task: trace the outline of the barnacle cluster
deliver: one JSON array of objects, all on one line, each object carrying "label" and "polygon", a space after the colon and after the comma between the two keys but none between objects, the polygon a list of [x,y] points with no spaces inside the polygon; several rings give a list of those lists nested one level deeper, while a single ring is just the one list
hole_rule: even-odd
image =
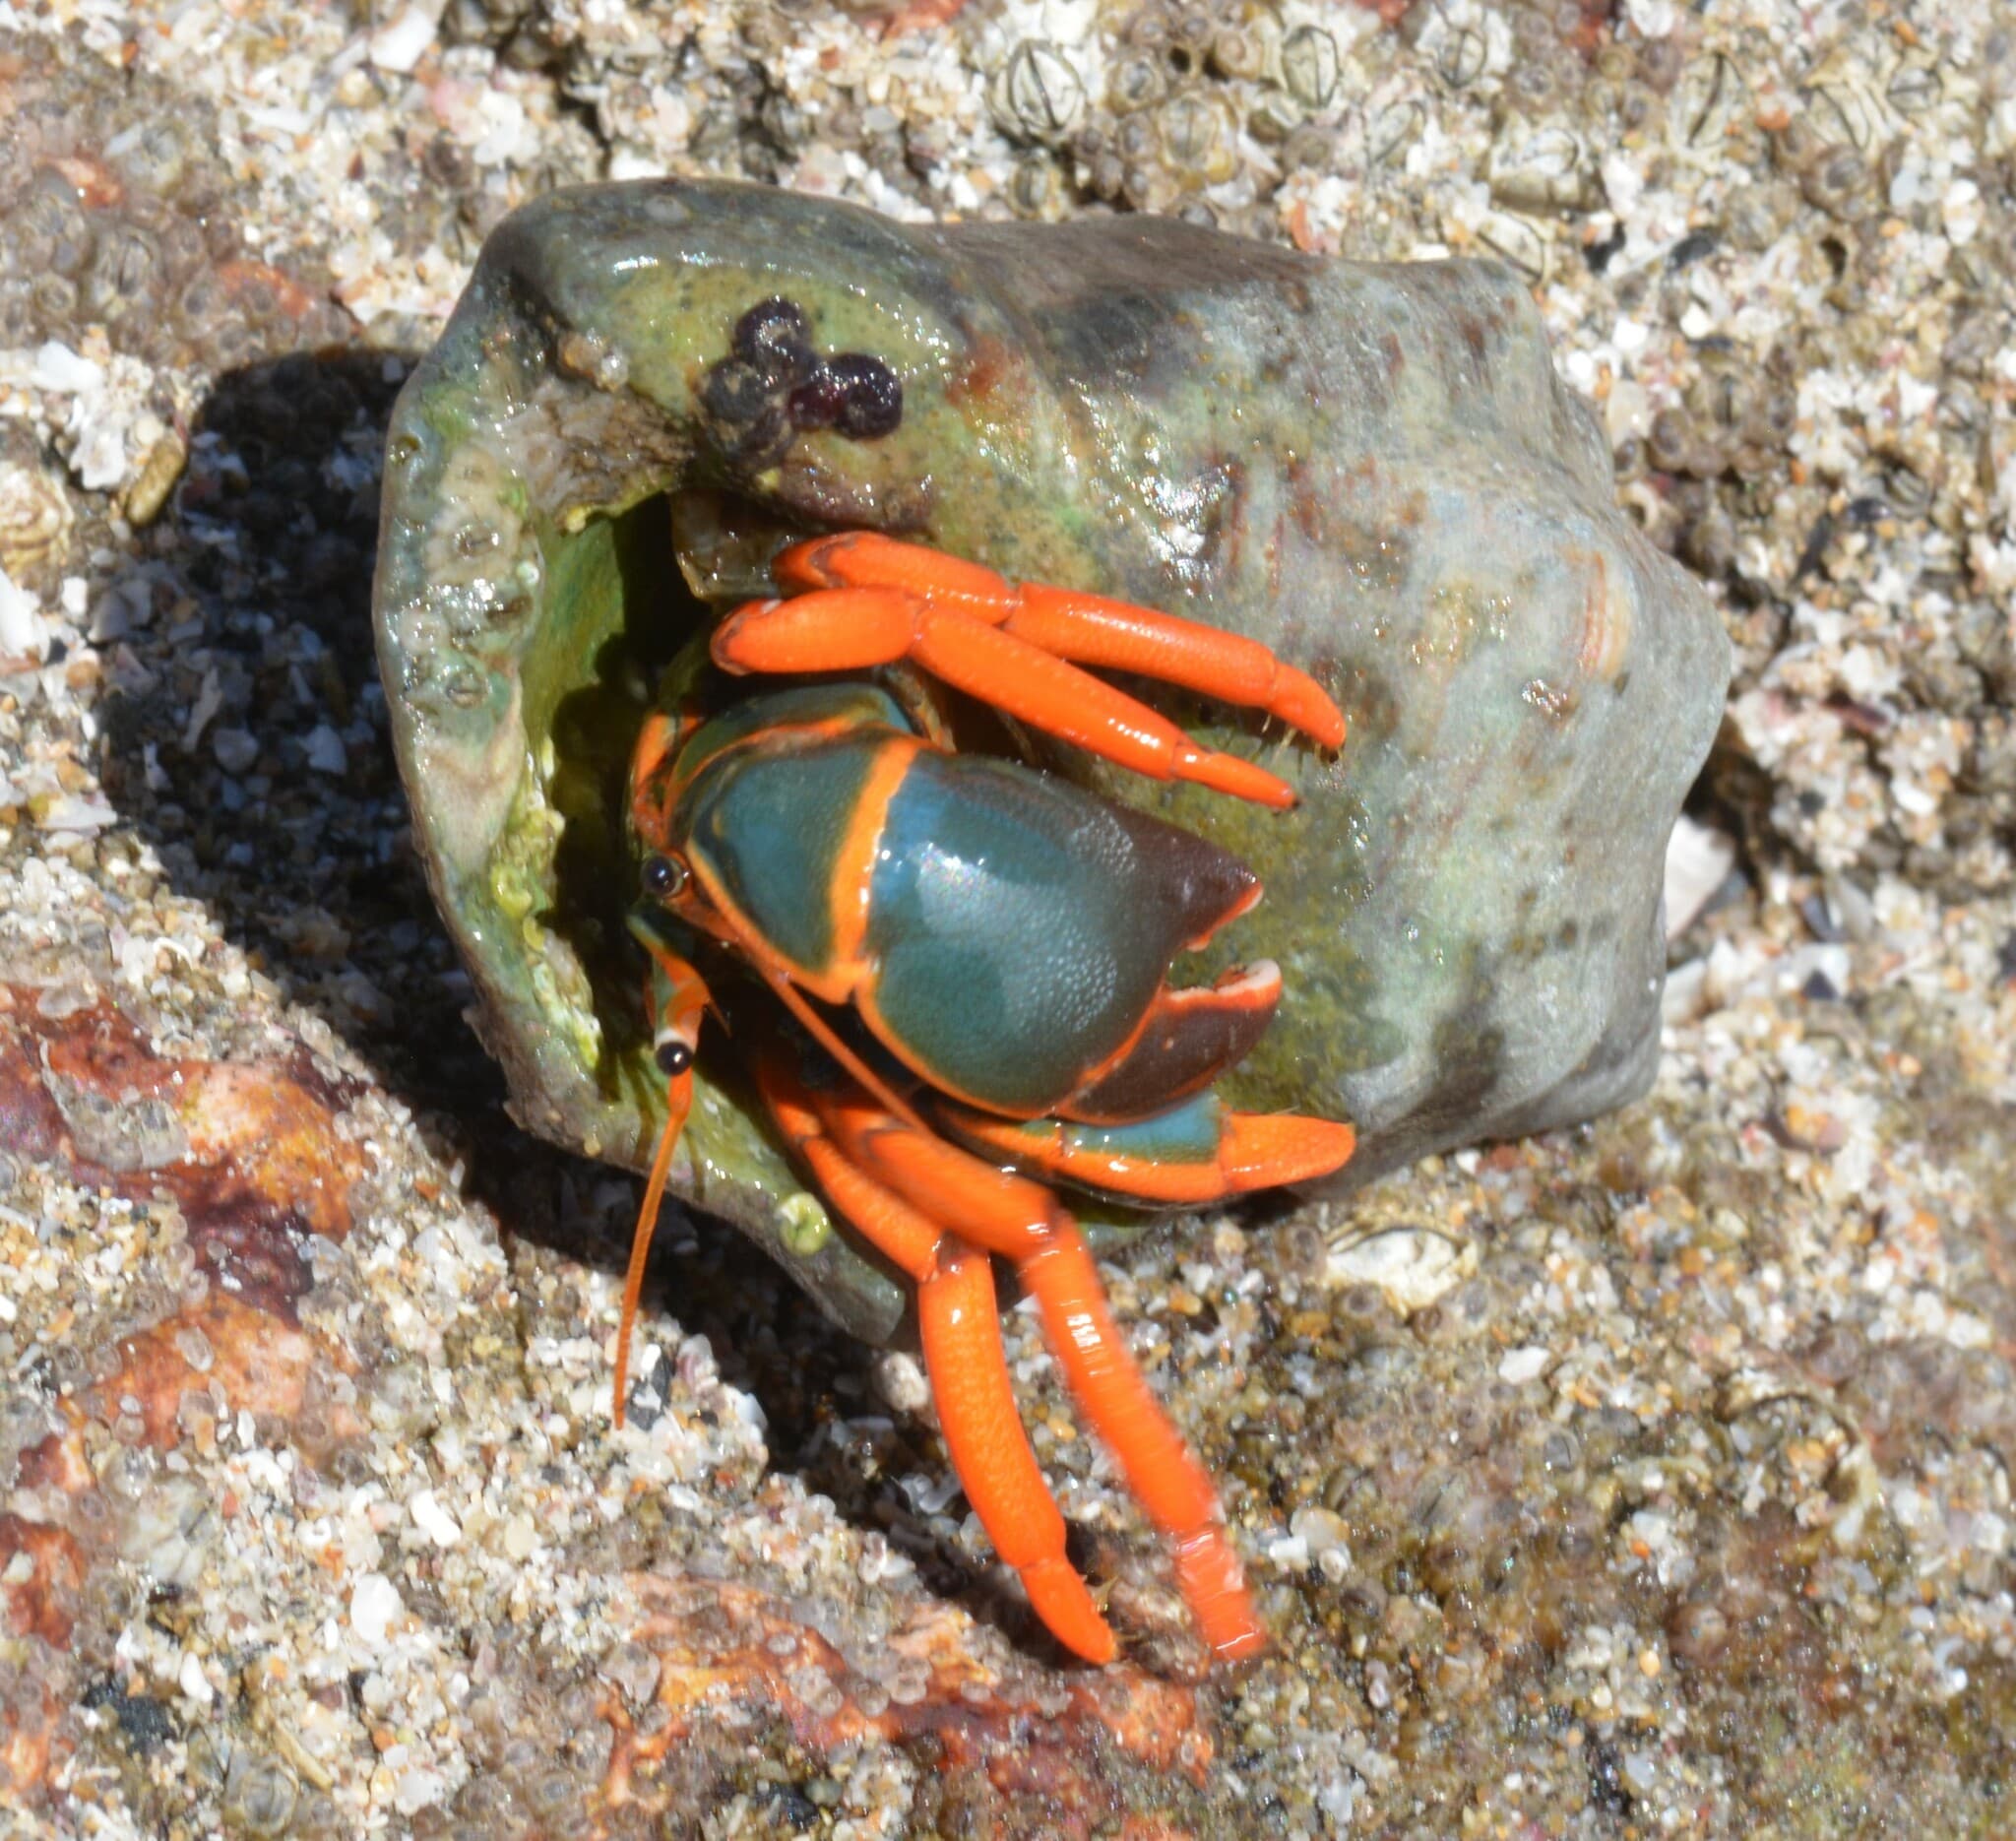
[{"label": "barnacle cluster", "polygon": [[49,340],[77,348],[89,327],[103,327],[116,348],[160,365],[231,368],[271,350],[335,340],[346,328],[341,314],[247,249],[239,229],[245,199],[216,154],[217,128],[203,104],[145,76],[122,76],[73,40],[0,32],[0,348],[33,348]]},{"label": "barnacle cluster", "polygon": [[69,548],[76,522],[68,494],[43,464],[32,436],[18,424],[0,421],[0,568],[16,586],[43,593],[53,588]]},{"label": "barnacle cluster", "polygon": [[[1067,51],[1042,38],[1017,40],[995,68],[987,95],[1001,132],[1029,149],[1012,181],[1015,209],[1028,216],[1060,216],[1071,190],[1136,209],[1244,228],[1253,207],[1263,206],[1288,171],[1324,164],[1331,155],[1330,112],[1339,93],[1343,60],[1330,29],[1307,20],[1291,24],[1274,5],[1171,5],[1155,0],[1113,20],[1114,39],[1100,79],[1089,84]],[[1241,136],[1266,151],[1265,163],[1241,161]],[[1239,198],[1204,198],[1239,178]]]}]

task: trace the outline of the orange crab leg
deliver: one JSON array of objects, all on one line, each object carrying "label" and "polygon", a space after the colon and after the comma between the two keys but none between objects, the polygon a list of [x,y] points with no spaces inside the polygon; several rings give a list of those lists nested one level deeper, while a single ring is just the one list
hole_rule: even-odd
[{"label": "orange crab leg", "polygon": [[1264,1646],[1265,1634],[1247,1595],[1238,1558],[1225,1534],[1213,1486],[1151,1391],[1110,1313],[1092,1258],[1073,1226],[1036,1254],[1018,1263],[1018,1272],[1038,1300],[1050,1344],[1074,1395],[1119,1463],[1149,1517],[1173,1545],[1178,1583],[1213,1653],[1231,1661],[1253,1656]]},{"label": "orange crab leg", "polygon": [[805,1090],[773,1059],[758,1069],[759,1085],[774,1115],[837,1209],[916,1283],[920,1336],[942,1429],[962,1487],[1001,1557],[1016,1569],[1040,1619],[1067,1647],[1093,1663],[1107,1663],[1115,1653],[1114,1637],[1086,1585],[1065,1556],[1065,1523],[1037,1464],[1017,1410],[1002,1344],[988,1257],[923,1216],[849,1161],[825,1131]]},{"label": "orange crab leg", "polygon": [[1263,709],[1305,733],[1327,750],[1342,746],[1348,727],[1340,709],[1316,681],[1256,641],[1111,599],[1027,583],[1020,588],[1021,606],[1005,623],[1005,630],[1057,657],[1083,665],[1127,671],[1179,686],[1234,705]]},{"label": "orange crab leg", "polygon": [[1007,631],[1059,658],[1156,678],[1236,705],[1266,709],[1330,749],[1342,746],[1346,720],[1320,684],[1255,640],[1105,597],[1039,584],[1014,584],[982,566],[869,531],[804,540],[782,552],[773,568],[779,582],[795,591],[850,588],[895,589],[947,605]]},{"label": "orange crab leg", "polygon": [[788,601],[746,603],[722,623],[712,644],[715,662],[729,672],[794,672],[859,669],[907,659],[959,689],[1043,730],[1151,779],[1191,781],[1282,810],[1296,802],[1287,782],[1236,757],[1198,747],[1179,727],[1114,687],[991,625],[896,589],[839,589],[813,592]]},{"label": "orange crab leg", "polygon": [[1077,1402],[1118,1462],[1150,1518],[1174,1547],[1178,1580],[1213,1651],[1230,1660],[1255,1654],[1266,1639],[1245,1591],[1237,1557],[1223,1531],[1213,1486],[1155,1398],[1110,1314],[1097,1271],[1071,1217],[1042,1185],[1001,1171],[937,1138],[877,1114],[865,1098],[813,1097],[811,1105],[850,1160],[929,1220],[958,1219],[964,1237],[1009,1257],[1040,1305],[1049,1342]]},{"label": "orange crab leg", "polygon": [[1152,779],[1189,781],[1280,809],[1296,802],[1288,783],[1238,757],[1198,747],[1178,725],[1068,662],[1072,658],[1127,668],[1282,715],[1330,747],[1342,742],[1345,720],[1319,685],[1249,639],[1102,598],[1014,584],[976,565],[866,532],[795,544],[774,566],[782,584],[802,591],[789,600],[746,603],[724,621],[712,642],[715,661],[725,670],[779,672],[859,669],[907,659],[952,685],[1031,725]]},{"label": "orange crab leg", "polygon": [[1038,1251],[1069,1217],[1048,1189],[1027,1177],[992,1167],[927,1131],[913,1130],[858,1097],[818,1103],[822,1120],[852,1162],[930,1220],[959,1223],[961,1235],[991,1251],[1019,1261]]},{"label": "orange crab leg", "polygon": [[1016,1568],[1040,1617],[1065,1645],[1096,1664],[1111,1661],[1117,1645],[1087,1585],[1065,1555],[1065,1522],[1041,1475],[1020,1420],[1001,1341],[998,1307],[988,1255],[947,1235],[932,1281],[919,1287],[917,1305],[921,1341],[948,1447],[967,1495],[1004,1560]]},{"label": "orange crab leg", "polygon": [[1051,1118],[1023,1123],[941,1102],[939,1110],[962,1138],[1014,1162],[1094,1190],[1175,1206],[1203,1205],[1259,1189],[1307,1181],[1331,1174],[1348,1163],[1356,1143],[1351,1125],[1297,1114],[1222,1113],[1217,1143],[1209,1159],[1194,1162],[1139,1154],[1124,1132],[1107,1132]]}]

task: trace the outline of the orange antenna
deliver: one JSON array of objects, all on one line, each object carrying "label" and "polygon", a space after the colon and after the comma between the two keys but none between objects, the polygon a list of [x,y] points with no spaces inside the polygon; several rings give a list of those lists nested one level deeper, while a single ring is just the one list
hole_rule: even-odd
[{"label": "orange antenna", "polygon": [[690,1105],[691,1072],[679,1076],[668,1090],[668,1114],[660,1136],[636,1227],[625,1279],[614,1366],[613,1419],[618,1429],[625,1425],[628,1369],[631,1339],[658,1213],[662,1199],[673,1154]]}]

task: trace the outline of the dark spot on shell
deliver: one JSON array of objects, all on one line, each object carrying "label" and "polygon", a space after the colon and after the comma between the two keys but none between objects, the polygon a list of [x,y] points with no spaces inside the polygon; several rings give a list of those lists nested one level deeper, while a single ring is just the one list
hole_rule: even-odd
[{"label": "dark spot on shell", "polygon": [[738,429],[754,423],[775,408],[773,384],[760,367],[744,359],[727,359],[711,369],[702,390],[702,406],[712,419],[729,429]]},{"label": "dark spot on shell", "polygon": [[738,431],[724,431],[723,447],[730,459],[749,472],[759,472],[781,460],[789,446],[794,432],[786,409],[781,405],[768,408],[759,418]]},{"label": "dark spot on shell", "polygon": [[902,385],[893,368],[880,359],[863,353],[843,353],[821,363],[810,343],[805,315],[793,302],[776,296],[745,312],[732,333],[733,355],[713,366],[701,388],[701,403],[724,452],[742,467],[757,471],[781,459],[797,431],[830,427],[850,439],[876,439],[900,426],[903,411]]},{"label": "dark spot on shell", "polygon": [[963,368],[950,379],[944,392],[948,406],[957,407],[992,399],[1003,381],[1015,368],[1013,357],[1007,346],[1000,339],[984,336],[975,340]]},{"label": "dark spot on shell", "polygon": [[1389,740],[1398,730],[1401,706],[1398,690],[1390,676],[1362,664],[1354,663],[1348,672],[1330,686],[1349,716],[1352,731],[1361,747]]},{"label": "dark spot on shell", "polygon": [[804,383],[814,372],[817,362],[806,315],[792,300],[774,296],[749,309],[734,326],[731,343],[736,357],[760,373],[772,389],[790,389]]},{"label": "dark spot on shell", "polygon": [[819,365],[808,380],[791,393],[788,407],[792,421],[800,429],[831,428],[839,419],[847,401],[846,381],[831,366]]},{"label": "dark spot on shell", "polygon": [[1435,1077],[1433,1093],[1424,1103],[1422,1111],[1438,1120],[1467,1118],[1480,1113],[1504,1075],[1505,1042],[1503,1030],[1489,1020],[1489,979],[1475,971],[1464,1002],[1435,1025],[1431,1040]]},{"label": "dark spot on shell", "polygon": [[1082,301],[1069,319],[1058,324],[1058,355],[1066,364],[1098,379],[1145,378],[1159,359],[1171,359],[1172,318],[1159,301],[1145,292],[1115,291]]},{"label": "dark spot on shell", "polygon": [[903,396],[901,380],[890,366],[867,354],[843,353],[833,359],[826,368],[843,382],[846,397],[834,425],[839,433],[852,440],[876,439],[895,431],[903,417]]}]

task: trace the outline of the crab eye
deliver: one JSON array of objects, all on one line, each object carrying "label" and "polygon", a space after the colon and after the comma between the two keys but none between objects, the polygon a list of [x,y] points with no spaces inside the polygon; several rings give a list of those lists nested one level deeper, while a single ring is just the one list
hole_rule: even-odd
[{"label": "crab eye", "polygon": [[685,865],[676,858],[655,855],[645,860],[642,872],[643,886],[647,893],[659,900],[667,901],[682,893],[689,879]]},{"label": "crab eye", "polygon": [[694,1061],[693,1049],[683,1042],[673,1040],[662,1043],[655,1048],[655,1059],[659,1070],[668,1078],[675,1078],[690,1069]]}]

